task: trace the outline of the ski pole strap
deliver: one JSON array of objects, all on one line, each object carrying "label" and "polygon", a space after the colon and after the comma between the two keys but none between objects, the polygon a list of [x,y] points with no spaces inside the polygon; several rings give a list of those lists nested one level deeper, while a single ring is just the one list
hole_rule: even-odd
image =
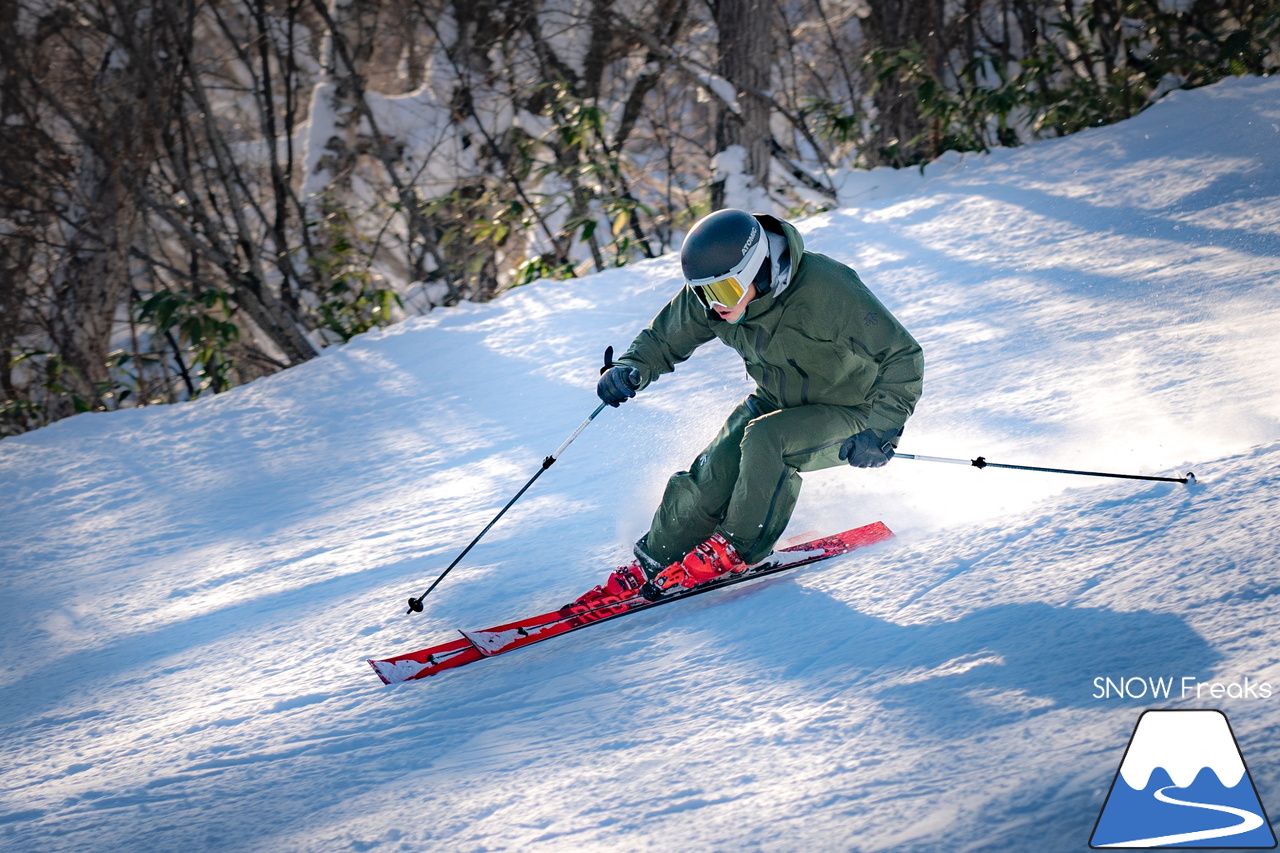
[{"label": "ski pole strap", "polygon": [[981,456],[971,460],[920,455],[916,454],[896,453],[893,458],[900,458],[932,462],[968,465],[980,469],[988,467],[1050,473],[1071,474],[1076,475],[1109,478],[1151,481],[1187,483],[1195,482],[1195,475],[1190,472],[1184,477],[1180,478],[1099,472],[1069,469],[1019,465],[990,462]]}]

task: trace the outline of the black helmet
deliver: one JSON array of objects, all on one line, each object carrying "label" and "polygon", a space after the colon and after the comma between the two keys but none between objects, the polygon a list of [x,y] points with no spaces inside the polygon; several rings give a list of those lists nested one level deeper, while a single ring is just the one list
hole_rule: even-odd
[{"label": "black helmet", "polygon": [[751,214],[739,209],[724,209],[710,214],[697,222],[686,236],[681,249],[681,261],[684,277],[705,305],[717,302],[731,306],[738,301],[731,296],[735,290],[739,296],[751,285],[768,254],[768,241],[758,220]]},{"label": "black helmet", "polygon": [[686,236],[681,249],[681,263],[686,280],[692,282],[725,275],[734,270],[764,237],[760,223],[748,212],[736,209],[724,209],[712,213],[697,222]]}]

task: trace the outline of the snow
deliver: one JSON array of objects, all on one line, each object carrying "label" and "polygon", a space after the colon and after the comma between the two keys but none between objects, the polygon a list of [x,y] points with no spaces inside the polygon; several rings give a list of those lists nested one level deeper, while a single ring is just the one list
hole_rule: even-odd
[{"label": "snow", "polygon": [[1237,750],[1226,717],[1213,709],[1175,712],[1161,711],[1144,714],[1139,722],[1120,768],[1120,774],[1128,786],[1139,791],[1145,789],[1156,767],[1164,767],[1177,787],[1188,788],[1202,769],[1210,768],[1225,787],[1235,787],[1245,775],[1246,769]]},{"label": "snow", "polygon": [[[301,367],[195,403],[78,417],[0,443],[0,846],[17,851],[970,850],[1083,851],[1140,712],[1149,706],[1224,710],[1263,803],[1280,810],[1280,689],[1262,696],[1214,687],[1280,683],[1280,546],[1274,532],[1280,469],[1280,80],[1245,79],[1172,95],[1129,122],[1015,150],[950,156],[924,170],[847,178],[843,208],[798,222],[811,247],[850,263],[923,343],[928,363],[925,394],[903,440],[903,452],[1108,471],[1198,477],[1196,485],[1088,479],[901,460],[875,472],[835,469],[809,474],[788,536],[886,521],[897,539],[830,561],[606,624],[420,681],[386,688],[364,662],[556,607],[599,582],[645,528],[668,474],[687,465],[749,386],[735,354],[712,344],[622,408],[604,411],[412,616],[404,611],[597,404],[593,391],[604,346],[624,347],[679,284],[673,256],[568,282],[536,282],[487,305],[462,304],[359,338]],[[1094,679],[1170,678],[1169,696],[1098,695]]]}]

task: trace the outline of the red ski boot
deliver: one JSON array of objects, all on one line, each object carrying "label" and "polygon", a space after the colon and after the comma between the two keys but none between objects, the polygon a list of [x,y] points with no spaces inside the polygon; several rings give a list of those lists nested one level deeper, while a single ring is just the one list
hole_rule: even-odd
[{"label": "red ski boot", "polygon": [[560,613],[566,617],[575,617],[582,623],[594,621],[619,613],[626,610],[625,601],[636,596],[647,577],[636,562],[611,573],[604,585],[595,587],[571,603],[561,608]]},{"label": "red ski boot", "polygon": [[641,595],[652,602],[683,588],[690,588],[728,573],[743,571],[747,566],[730,543],[720,533],[715,533],[705,542],[694,549],[679,562],[672,564],[651,578],[641,589]]}]

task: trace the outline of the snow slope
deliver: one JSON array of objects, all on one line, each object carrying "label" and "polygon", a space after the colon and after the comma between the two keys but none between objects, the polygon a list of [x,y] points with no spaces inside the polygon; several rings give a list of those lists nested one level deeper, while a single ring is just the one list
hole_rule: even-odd
[{"label": "snow slope", "polygon": [[[1263,803],[1280,813],[1280,549],[1275,532],[1280,429],[1280,80],[1245,79],[1172,96],[1126,124],[990,155],[949,156],[924,171],[847,175],[842,209],[798,223],[811,247],[853,264],[926,348],[926,391],[902,445],[905,452],[1101,470],[1198,475],[1197,486],[1098,480],[899,461],[878,471],[830,470],[809,475],[790,532],[835,531],[881,518],[898,539],[842,559],[605,625],[417,683],[386,689],[362,661],[442,641],[454,627],[478,627],[559,605],[599,581],[644,528],[668,474],[687,465],[749,385],[732,352],[711,345],[622,409],[605,411],[427,601],[424,615],[403,611],[593,408],[596,368],[605,345],[623,347],[679,283],[673,257],[565,283],[539,282],[486,305],[444,310],[362,338],[291,371],[194,404],[77,417],[0,444],[0,842],[5,851],[1083,850],[1139,713],[1145,707],[1221,708],[1228,715]],[[1099,696],[1095,678],[1139,687],[1138,677],[1170,679],[1171,698]],[[1245,681],[1275,685],[1272,697],[1213,695]]]}]

